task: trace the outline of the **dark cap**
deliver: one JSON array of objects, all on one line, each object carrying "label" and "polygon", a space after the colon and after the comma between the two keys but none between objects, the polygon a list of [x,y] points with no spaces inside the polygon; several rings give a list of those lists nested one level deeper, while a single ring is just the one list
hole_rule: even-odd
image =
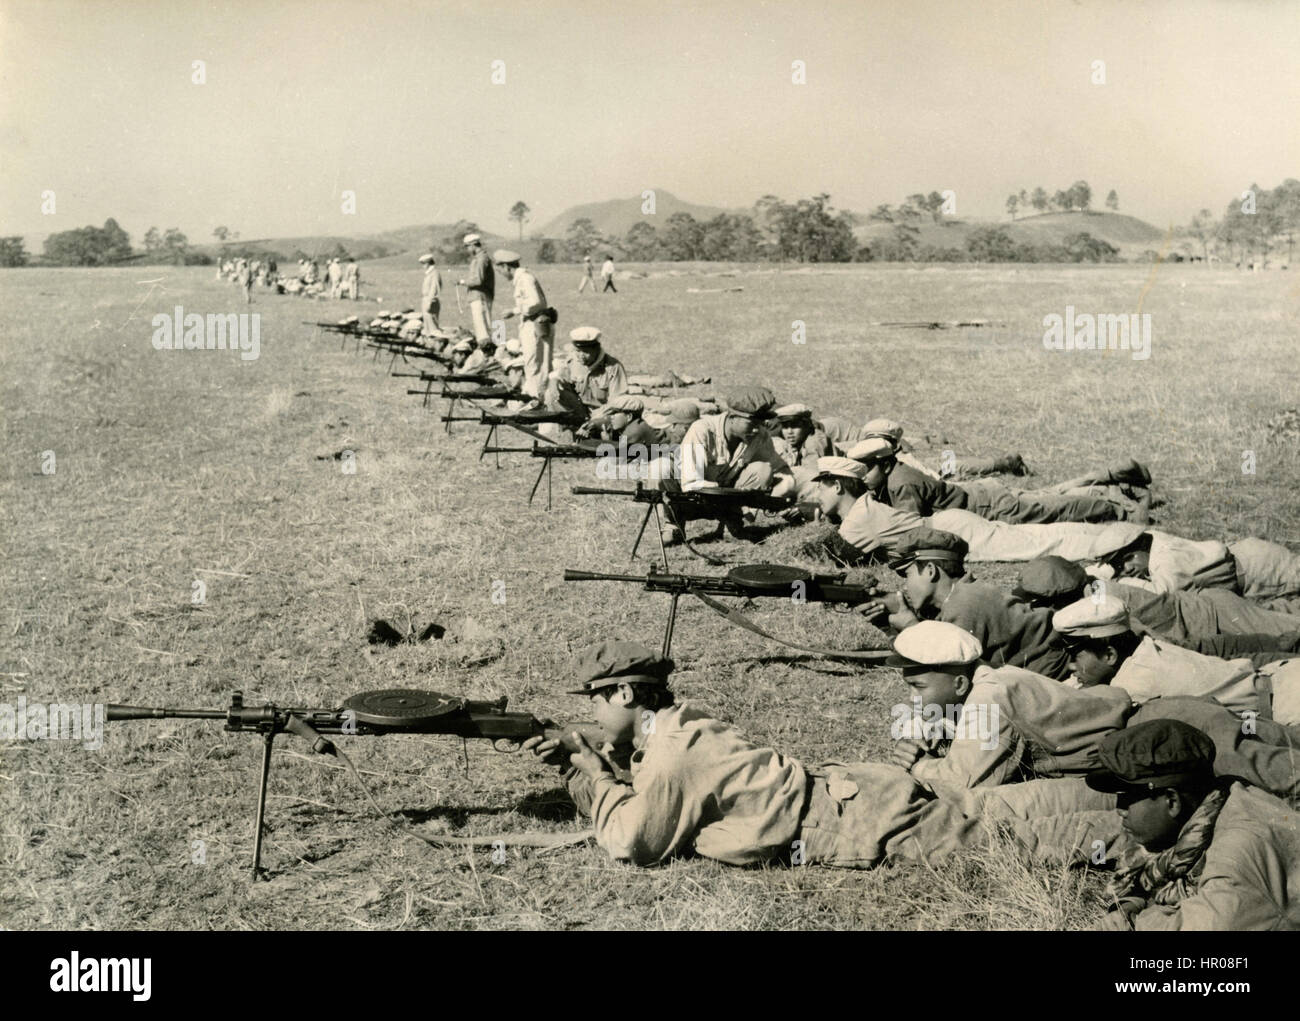
[{"label": "dark cap", "polygon": [[727,409],[735,413],[762,419],[771,417],[776,403],[776,398],[768,388],[759,386],[747,386],[739,388],[727,395],[725,402]]},{"label": "dark cap", "polygon": [[1118,793],[1135,789],[1148,791],[1180,786],[1189,782],[1204,782],[1214,776],[1215,744],[1205,733],[1178,720],[1159,719],[1112,732],[1101,741],[1097,750],[1102,767],[1088,774],[1086,784],[1099,792]]},{"label": "dark cap", "polygon": [[672,660],[647,647],[637,643],[622,641],[606,641],[587,647],[578,654],[574,663],[574,674],[582,687],[565,693],[583,695],[624,682],[633,682],[666,686],[668,676],[675,667]]},{"label": "dark cap", "polygon": [[966,541],[954,534],[926,527],[919,527],[908,532],[895,550],[889,564],[895,571],[901,571],[914,562],[936,562],[961,572],[968,550]]},{"label": "dark cap", "polygon": [[1028,601],[1042,600],[1053,601],[1065,596],[1078,596],[1089,578],[1082,566],[1055,555],[1038,558],[1027,563],[1021,572],[1012,594]]}]

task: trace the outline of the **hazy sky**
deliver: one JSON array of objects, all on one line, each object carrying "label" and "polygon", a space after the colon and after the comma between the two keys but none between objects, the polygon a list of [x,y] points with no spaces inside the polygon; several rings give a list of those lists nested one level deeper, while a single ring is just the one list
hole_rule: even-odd
[{"label": "hazy sky", "polygon": [[[1115,187],[1123,210],[1166,227],[1209,205],[1217,214],[1236,191],[1300,176],[1300,1],[1107,0],[717,0],[668,6],[571,0],[378,3],[359,0],[243,0],[239,2],[0,0],[0,234],[39,235],[116,217],[138,243],[148,226],[178,226],[196,242],[224,223],[247,238],[317,232],[361,233],[465,217],[504,232],[508,207],[523,198],[537,226],[572,205],[662,188],[692,202],[745,207],[766,192],[790,199],[827,190],[836,206],[865,210],[917,190],[955,190],[958,215],[1001,215],[1007,193],[1041,184],[1050,192],[1083,177],[1093,186],[1095,206]],[[340,212],[342,189],[356,190],[356,215]],[[41,215],[41,192],[55,191],[57,215]],[[807,84],[791,83],[793,60],[805,61]],[[1093,60],[1105,61],[1105,85],[1091,84]],[[205,61],[206,84],[191,83],[195,60]],[[492,83],[493,61],[505,61],[505,84]]]}]

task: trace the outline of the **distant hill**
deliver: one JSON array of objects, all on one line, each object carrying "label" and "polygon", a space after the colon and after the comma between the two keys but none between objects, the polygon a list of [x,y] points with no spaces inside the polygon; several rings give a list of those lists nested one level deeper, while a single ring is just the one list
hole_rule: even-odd
[{"label": "distant hill", "polygon": [[709,220],[720,214],[739,211],[724,208],[694,204],[682,200],[665,190],[655,189],[655,215],[647,215],[640,212],[644,201],[640,196],[579,205],[572,207],[542,226],[529,232],[540,237],[563,239],[570,225],[580,218],[589,218],[600,232],[608,236],[622,237],[635,223],[643,220],[657,228],[676,212],[686,212],[698,221]]},{"label": "distant hill", "polygon": [[[919,244],[945,248],[964,248],[967,236],[979,227],[1001,226],[1015,241],[1033,244],[1058,244],[1069,235],[1084,232],[1119,248],[1123,257],[1132,257],[1149,248],[1158,249],[1165,233],[1145,221],[1124,214],[1090,211],[1086,212],[1059,212],[1023,217],[1017,220],[972,218],[935,223],[929,219],[913,222],[920,230]],[[860,216],[855,235],[860,244],[890,236],[893,224],[867,221],[866,216]]]}]

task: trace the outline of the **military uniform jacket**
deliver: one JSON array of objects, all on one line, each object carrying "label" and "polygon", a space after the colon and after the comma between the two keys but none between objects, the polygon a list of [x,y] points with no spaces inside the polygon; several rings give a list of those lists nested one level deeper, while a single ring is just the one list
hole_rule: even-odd
[{"label": "military uniform jacket", "polygon": [[1125,724],[1134,707],[1126,691],[1106,685],[1076,689],[1030,671],[1008,666],[995,669],[982,666],[975,671],[972,688],[957,718],[957,733],[944,757],[923,757],[912,768],[912,776],[940,797],[961,798],[967,789],[1032,779],[1084,775],[1100,765],[1095,749],[1102,738]]},{"label": "military uniform jacket", "polygon": [[681,485],[684,492],[717,486],[726,487],[731,485],[747,465],[754,462],[765,462],[772,466],[773,474],[789,474],[789,467],[776,450],[770,434],[761,427],[748,442],[739,442],[734,450],[729,450],[725,430],[726,412],[718,414],[701,416],[687,431],[681,445],[682,466]]},{"label": "military uniform jacket", "polygon": [[1147,636],[1121,665],[1109,685],[1124,689],[1135,705],[1141,705],[1155,698],[1176,695],[1210,698],[1234,713],[1268,711],[1267,684],[1262,699],[1257,689],[1256,672],[1251,660],[1243,658],[1227,660],[1201,654],[1164,640]]},{"label": "military uniform jacket", "polygon": [[630,761],[631,785],[620,783],[607,773],[592,781],[580,773],[570,780],[570,790],[580,808],[588,805],[598,844],[615,858],[646,866],[689,851],[732,864],[748,864],[768,860],[788,851],[799,830],[799,823],[808,795],[808,777],[799,762],[747,741],[740,731],[685,704],[660,710]]},{"label": "military uniform jacket", "polygon": [[1008,665],[1017,666],[1061,681],[1069,676],[1069,655],[1065,650],[1052,644],[1056,636],[1051,624],[1052,610],[1036,609],[992,585],[969,579],[961,579],[955,583],[950,594],[939,611],[938,619],[959,626],[979,639],[984,649],[984,660],[993,667]]},{"label": "military uniform jacket", "polygon": [[773,447],[790,467],[806,467],[816,469],[818,458],[836,455],[836,448],[827,435],[819,429],[813,429],[796,451],[779,433],[772,433]]},{"label": "military uniform jacket", "polygon": [[575,357],[568,359],[561,367],[557,374],[557,379],[571,383],[584,404],[591,408],[604,406],[612,398],[626,393],[628,387],[625,369],[619,361],[603,351],[594,365],[585,366]]},{"label": "military uniform jacket", "polygon": [[968,501],[968,495],[965,490],[919,471],[899,460],[889,473],[883,495],[884,502],[900,510],[911,511],[924,517],[931,516],[935,510],[950,509],[965,509]]},{"label": "military uniform jacket", "polygon": [[1133,923],[1137,930],[1300,930],[1300,816],[1275,796],[1241,783],[1234,783],[1216,822],[1211,842],[1205,853],[1203,870],[1195,894],[1172,906],[1150,905],[1135,916]]},{"label": "military uniform jacket", "polygon": [[491,302],[494,296],[495,280],[495,273],[487,252],[480,251],[471,260],[465,280],[470,300],[484,300]]}]

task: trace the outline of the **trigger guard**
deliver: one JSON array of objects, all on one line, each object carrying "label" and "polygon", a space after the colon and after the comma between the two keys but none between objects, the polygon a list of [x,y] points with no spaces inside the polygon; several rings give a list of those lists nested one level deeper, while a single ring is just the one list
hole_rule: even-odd
[{"label": "trigger guard", "polygon": [[521,742],[513,741],[507,738],[498,738],[492,741],[492,745],[493,750],[499,753],[513,753],[518,751],[520,746]]}]

